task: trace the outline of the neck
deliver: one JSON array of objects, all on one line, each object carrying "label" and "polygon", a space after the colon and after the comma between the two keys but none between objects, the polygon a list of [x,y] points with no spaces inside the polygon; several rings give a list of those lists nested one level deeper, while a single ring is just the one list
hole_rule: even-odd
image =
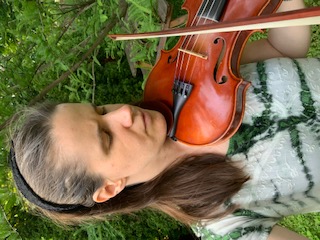
[{"label": "neck", "polygon": [[193,155],[209,153],[213,153],[225,155],[227,152],[229,145],[229,141],[226,141],[212,145],[190,145],[186,144],[176,141],[170,140],[172,139],[167,138],[164,148],[167,151],[164,151],[168,153],[171,155],[166,155],[167,158],[171,158],[175,159],[180,158],[187,155]]}]

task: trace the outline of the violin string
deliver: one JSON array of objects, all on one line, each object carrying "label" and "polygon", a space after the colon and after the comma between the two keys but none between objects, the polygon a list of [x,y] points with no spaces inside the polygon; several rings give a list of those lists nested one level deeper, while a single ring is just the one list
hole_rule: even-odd
[{"label": "violin string", "polygon": [[[217,0],[214,0],[211,4],[211,5],[208,12],[207,13],[205,17],[203,14],[199,17],[202,19],[204,18],[204,22],[201,24],[204,25],[207,23],[208,19],[212,20],[209,17],[212,10]],[[205,40],[203,41],[202,42],[199,48],[200,49],[202,49],[204,42],[208,42]],[[200,36],[201,35],[197,35],[197,38],[194,44],[195,47],[196,43],[198,40]],[[205,35],[205,38],[209,37],[207,36],[209,35]],[[210,1],[211,0],[208,0],[207,3]]]},{"label": "violin string", "polygon": [[[189,53],[187,57],[185,52],[180,55],[180,51],[178,51],[177,61],[176,68],[174,76],[174,79],[180,79],[184,81],[185,83],[186,79],[187,70],[189,67],[191,56]],[[199,15],[200,9],[201,8],[199,8],[192,21],[191,26],[198,25],[199,25],[200,21],[204,14],[204,11],[207,7],[210,1],[211,0],[206,0],[205,6],[202,9],[202,11]],[[186,36],[183,41],[181,45],[182,50],[183,49],[187,49],[193,37],[191,36]],[[198,35],[191,49],[191,51],[195,49],[194,48],[199,37]],[[185,65],[184,70],[184,74],[183,78],[181,78],[182,70],[182,66]],[[210,11],[211,10],[216,0],[214,0],[210,7]],[[178,73],[178,77],[177,74],[178,65],[180,65],[180,66]],[[193,65],[192,72],[192,76],[194,71],[194,67]],[[187,61],[187,63],[183,65],[184,61]],[[206,22],[208,16],[208,14],[205,19]],[[190,77],[189,80],[189,84],[191,80],[191,78]],[[181,56],[182,60],[180,60],[180,56]],[[184,60],[186,56],[187,60]]]},{"label": "violin string", "polygon": [[[183,52],[181,55],[181,51],[178,51],[177,61],[176,68],[174,76],[174,79],[181,79],[182,68],[184,61],[184,60],[186,53]],[[181,48],[184,49],[184,45],[188,45],[190,43],[192,36],[185,36],[183,41],[181,45]],[[195,25],[196,17],[198,15],[199,15],[200,8],[199,8],[193,19],[191,23],[191,26]],[[202,11],[201,16],[203,13]],[[180,67],[177,66],[180,65]],[[179,67],[179,72],[178,70]],[[177,75],[178,72],[178,77]],[[185,81],[184,79],[183,81]],[[183,59],[180,59],[181,58]]]},{"label": "violin string", "polygon": [[[180,76],[182,71],[182,65],[184,64],[182,64],[184,57],[185,54],[183,53],[182,55],[184,56],[181,56],[181,51],[178,51],[177,56],[177,62],[175,67],[176,69],[175,68],[174,79],[172,80],[180,80]],[[179,72],[178,69],[179,67],[177,66],[180,66]],[[182,60],[180,59],[181,57],[182,59]],[[177,75],[178,72],[178,77]]]},{"label": "violin string", "polygon": [[[198,19],[198,21],[197,25],[199,25],[200,21],[200,19],[204,19],[203,23],[201,24],[204,25],[207,23],[208,19],[210,19],[209,17],[212,10],[217,0],[215,0],[211,2],[211,0],[207,0],[205,7],[204,7],[202,12]],[[196,41],[195,39],[194,44],[191,51],[193,51],[195,46],[196,46],[198,41],[200,37],[200,35],[197,35],[196,37]],[[209,6],[207,6],[210,1],[211,3],[209,10],[206,15],[202,14],[204,13],[204,9],[205,9]],[[202,41],[200,46],[199,49],[202,49],[204,42],[208,42],[205,40],[203,41]],[[209,36],[207,35],[204,37],[206,38]]]},{"label": "violin string", "polygon": [[[204,20],[202,24],[206,24],[207,20],[209,19],[209,15],[214,5],[217,0],[215,0],[211,2],[210,0],[206,0],[205,6],[204,6],[202,11],[200,14],[198,18],[198,20],[196,24],[199,25],[201,20],[205,19]],[[203,39],[199,46],[198,41],[201,35],[196,35],[198,36],[192,37],[195,39],[193,43],[193,46],[188,46],[188,49],[193,52],[196,46],[197,44],[200,50],[201,49],[202,49],[204,42],[208,42]],[[195,60],[193,64],[190,76],[188,83],[190,83],[194,73],[196,62],[197,64],[198,58],[195,58]],[[191,59],[191,56],[192,55],[188,54],[188,60],[186,65],[187,67],[188,70]],[[185,70],[183,80],[185,83],[187,72]],[[209,7],[209,10],[205,15],[204,12],[207,7]],[[189,41],[187,45],[190,45],[190,41]],[[205,36],[206,39],[209,36]],[[209,2],[211,5],[208,6]]]},{"label": "violin string", "polygon": [[181,51],[178,50],[177,57],[177,62],[175,67],[174,80],[180,80],[182,69],[183,64],[182,64],[184,61],[185,53],[182,53],[181,55]]},{"label": "violin string", "polygon": [[[197,11],[197,12],[194,17],[190,25],[191,26],[197,26],[199,23],[199,18],[196,17],[199,16],[203,16],[204,9],[208,6],[207,5],[210,0],[206,0],[206,3],[204,8],[203,8],[201,13],[199,15],[200,7]],[[182,46],[187,43],[186,42],[187,37],[185,38],[184,39],[184,40],[182,44]],[[187,45],[190,41],[190,37],[189,39]],[[195,22],[197,19],[198,21],[195,24]],[[188,36],[190,36],[189,34]]]}]

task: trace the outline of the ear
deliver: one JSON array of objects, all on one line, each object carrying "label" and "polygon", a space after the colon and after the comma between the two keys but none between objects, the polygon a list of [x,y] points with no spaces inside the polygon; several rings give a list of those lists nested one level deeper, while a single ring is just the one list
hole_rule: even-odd
[{"label": "ear", "polygon": [[123,190],[126,185],[126,180],[127,179],[123,178],[116,181],[114,181],[106,180],[102,186],[96,190],[94,194],[93,195],[93,200],[98,203],[101,203],[107,201],[111,198],[115,196],[120,192]]}]

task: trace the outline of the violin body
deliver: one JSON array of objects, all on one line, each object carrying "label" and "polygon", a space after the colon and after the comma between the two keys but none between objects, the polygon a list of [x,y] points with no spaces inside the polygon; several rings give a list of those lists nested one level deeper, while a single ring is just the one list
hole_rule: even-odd
[{"label": "violin body", "polygon": [[[240,125],[243,117],[245,104],[245,95],[250,83],[242,79],[239,70],[240,58],[245,44],[250,36],[254,31],[241,31],[239,32],[206,34],[181,37],[175,47],[168,51],[162,50],[160,58],[150,73],[145,86],[144,97],[144,102],[160,102],[168,107],[173,114],[173,123],[169,123],[169,136],[186,144],[197,145],[213,144],[228,139],[236,132]],[[210,13],[211,8],[204,6],[206,0],[187,0],[182,7],[188,11],[188,19],[187,26],[212,23],[216,21],[215,16],[219,14],[219,21],[227,21],[273,13],[280,5],[282,1],[264,0],[255,1],[249,0],[227,0],[220,13]],[[199,15],[200,11],[206,14]]]}]

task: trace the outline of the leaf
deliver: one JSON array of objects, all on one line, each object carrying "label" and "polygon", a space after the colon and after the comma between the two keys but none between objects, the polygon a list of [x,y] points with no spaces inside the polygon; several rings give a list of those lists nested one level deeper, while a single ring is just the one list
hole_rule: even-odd
[{"label": "leaf", "polygon": [[99,61],[96,56],[97,55],[94,55],[92,56],[94,61],[97,65],[101,66],[100,62]]},{"label": "leaf", "polygon": [[2,207],[0,207],[0,239],[5,239],[20,240],[21,238],[17,232],[15,230],[10,224],[7,220],[7,219]]},{"label": "leaf", "polygon": [[150,14],[152,13],[151,7],[148,8],[143,6],[141,3],[141,0],[138,4],[138,1],[132,0],[128,0],[129,3],[131,3],[141,11],[145,13]]},{"label": "leaf", "polygon": [[72,92],[77,92],[77,89],[69,86],[64,86],[65,88]]},{"label": "leaf", "polygon": [[101,14],[100,17],[100,21],[101,23],[105,22],[108,18],[106,15]]}]

